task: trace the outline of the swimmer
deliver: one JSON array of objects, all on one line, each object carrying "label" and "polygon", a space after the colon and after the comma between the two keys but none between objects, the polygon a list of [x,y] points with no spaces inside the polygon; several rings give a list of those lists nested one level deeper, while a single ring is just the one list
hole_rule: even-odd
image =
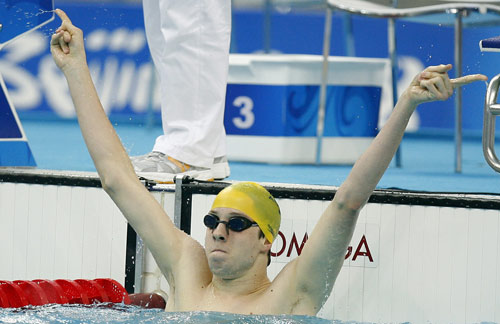
[{"label": "swimmer", "polygon": [[205,247],[175,227],[163,209],[138,179],[127,154],[102,108],[87,66],[82,31],[74,26],[63,11],[55,10],[63,22],[51,39],[51,52],[56,63],[66,77],[84,138],[102,182],[102,186],[149,248],[170,286],[166,311],[215,311],[248,314],[283,314],[316,315],[329,296],[340,270],[360,212],[390,163],[401,141],[410,116],[420,103],[448,99],[456,88],[475,81],[486,80],[485,75],[470,75],[451,80],[446,73],[453,67],[449,64],[429,67],[415,77],[408,88],[403,92],[389,119],[366,151],[353,166],[352,170],[319,220],[303,249],[301,255],[286,265],[272,282],[266,274],[271,245],[279,230],[280,216],[278,205],[264,188],[255,183],[239,183],[222,190],[204,220],[206,226]]}]

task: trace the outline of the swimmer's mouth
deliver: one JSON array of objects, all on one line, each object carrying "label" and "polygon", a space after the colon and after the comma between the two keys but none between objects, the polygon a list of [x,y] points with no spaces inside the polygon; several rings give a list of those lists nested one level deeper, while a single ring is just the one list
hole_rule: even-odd
[{"label": "swimmer's mouth", "polygon": [[219,252],[228,253],[226,251],[219,249],[215,249],[211,251],[214,252]]}]

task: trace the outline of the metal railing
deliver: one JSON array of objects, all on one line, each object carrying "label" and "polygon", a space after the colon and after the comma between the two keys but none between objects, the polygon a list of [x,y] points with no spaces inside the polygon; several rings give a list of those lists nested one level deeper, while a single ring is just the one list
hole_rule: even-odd
[{"label": "metal railing", "polygon": [[[404,7],[391,6],[384,4],[379,4],[374,1],[358,0],[326,0],[329,8],[346,12],[352,14],[388,19],[389,23],[388,33],[389,47],[389,54],[393,71],[393,83],[394,84],[394,71],[396,71],[396,61],[395,32],[393,27],[394,19],[407,18],[412,18],[437,14],[448,14],[454,17],[454,28],[455,40],[454,57],[455,77],[462,77],[462,31],[464,24],[463,20],[470,17],[472,13],[477,13],[481,16],[490,13],[500,17],[500,5],[500,1],[489,1],[477,0],[473,2],[458,1],[454,2],[450,1],[428,1],[427,5],[421,7],[417,1],[405,1]],[[462,89],[457,87],[455,97],[455,172],[458,173],[462,172]],[[492,21],[484,22],[474,21],[469,25],[491,25]],[[397,98],[397,89],[393,84],[393,96],[395,104]],[[500,19],[495,18],[495,24],[500,24]],[[397,156],[397,162],[401,160]],[[319,133],[319,138],[323,135]],[[398,4],[398,1],[392,1]],[[400,162],[396,164],[400,166]]]},{"label": "metal railing", "polygon": [[484,111],[483,136],[482,138],[483,152],[485,158],[487,162],[496,172],[500,172],[500,162],[495,152],[495,118],[500,115],[500,104],[497,102],[498,92],[500,84],[500,74],[497,74],[490,82],[487,90]]}]

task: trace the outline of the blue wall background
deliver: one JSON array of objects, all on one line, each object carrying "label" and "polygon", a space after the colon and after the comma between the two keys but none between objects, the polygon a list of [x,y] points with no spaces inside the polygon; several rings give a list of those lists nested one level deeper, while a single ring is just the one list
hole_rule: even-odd
[{"label": "blue wall background", "polygon": [[[56,1],[56,6],[66,11],[76,25],[83,29],[86,36],[88,59],[99,93],[112,120],[119,122],[135,122],[139,123],[160,122],[159,99],[151,73],[151,64],[144,34],[142,7],[136,4],[105,4]],[[57,17],[54,22],[13,42],[0,52],[0,70],[21,118],[74,118],[71,102],[62,76],[51,60],[48,45],[50,36],[59,24]],[[453,62],[453,31],[451,27],[400,21],[397,23],[398,49],[401,60],[400,79],[404,81],[413,76],[416,69],[425,66]],[[271,19],[270,43],[273,51],[284,53],[303,54],[322,54],[324,12],[292,10],[286,13],[274,12]],[[481,53],[478,46],[479,40],[500,34],[500,27],[468,28],[464,29],[464,73],[484,73],[490,78],[500,72],[500,53]],[[233,12],[233,52],[244,53],[262,52],[264,46],[263,15],[261,10],[235,10]],[[386,21],[354,16],[353,21],[356,57],[387,57]],[[466,132],[477,133],[482,129],[483,108],[486,86],[482,82],[465,87],[463,91],[463,127]],[[454,115],[453,100],[419,106],[420,130],[448,132],[453,131]],[[343,24],[343,16],[338,13],[334,14],[331,55],[345,55]]]}]

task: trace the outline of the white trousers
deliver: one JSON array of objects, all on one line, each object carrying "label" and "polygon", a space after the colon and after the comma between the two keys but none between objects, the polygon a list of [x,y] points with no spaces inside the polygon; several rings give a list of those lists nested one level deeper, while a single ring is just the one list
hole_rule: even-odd
[{"label": "white trousers", "polygon": [[164,135],[157,137],[153,150],[162,152],[184,163],[202,167],[212,167],[214,157],[226,156],[225,131],[223,124],[224,108],[227,80],[231,26],[231,0],[143,0],[143,6],[146,34],[151,55],[160,79],[162,122]]}]

